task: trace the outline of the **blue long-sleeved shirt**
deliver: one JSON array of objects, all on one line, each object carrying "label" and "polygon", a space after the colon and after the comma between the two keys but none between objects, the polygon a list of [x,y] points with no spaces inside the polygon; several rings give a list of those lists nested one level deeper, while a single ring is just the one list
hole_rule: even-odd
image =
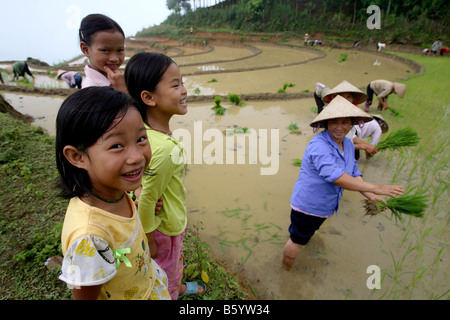
[{"label": "blue long-sleeved shirt", "polygon": [[328,217],[338,210],[339,202],[344,189],[332,183],[345,173],[355,177],[363,175],[358,170],[354,154],[355,151],[354,146],[350,139],[344,137],[343,146],[344,151],[342,154],[339,147],[326,130],[324,130],[313,138],[308,145],[303,156],[300,174],[295,184],[291,199],[291,203],[294,207],[311,214],[323,217]]}]

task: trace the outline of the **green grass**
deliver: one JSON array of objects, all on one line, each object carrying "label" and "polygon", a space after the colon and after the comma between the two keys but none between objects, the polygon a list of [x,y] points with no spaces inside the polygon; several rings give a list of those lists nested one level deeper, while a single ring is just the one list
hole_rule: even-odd
[{"label": "green grass", "polygon": [[[450,200],[448,187],[450,158],[449,154],[450,132],[448,128],[450,105],[450,99],[448,75],[450,71],[450,58],[430,57],[407,54],[397,54],[416,61],[426,67],[424,75],[414,76],[402,82],[408,85],[405,97],[401,99],[395,95],[389,96],[389,104],[401,113],[402,117],[390,112],[383,113],[390,126],[390,132],[409,126],[416,131],[420,139],[419,145],[392,151],[388,150],[379,154],[394,171],[391,183],[404,185],[405,189],[412,189],[421,194],[426,195],[429,201],[422,219],[404,216],[401,221],[395,221],[399,226],[399,230],[403,235],[401,242],[384,249],[391,253],[393,265],[382,270],[382,289],[372,292],[378,299],[449,299],[448,267],[450,258],[446,249],[449,245],[448,234]],[[386,217],[392,220],[396,217]]]},{"label": "green grass", "polygon": [[59,254],[60,248],[59,234],[64,213],[65,202],[57,197],[57,191],[55,187],[56,168],[54,159],[54,139],[49,137],[44,130],[13,119],[8,115],[0,113],[0,142],[2,146],[0,154],[0,173],[2,184],[0,191],[0,280],[3,285],[0,288],[0,299],[61,299],[68,298],[68,293],[65,285],[58,281],[56,273],[48,272],[44,264],[48,257]]},{"label": "green grass", "polygon": [[[0,180],[2,184],[0,191],[0,265],[0,299],[54,300],[71,299],[71,293],[63,282],[58,279],[58,271],[48,271],[45,266],[46,259],[54,255],[62,256],[60,245],[60,234],[67,205],[67,201],[58,197],[58,190],[55,186],[57,177],[57,173],[54,155],[54,138],[49,136],[44,130],[17,120],[6,114],[0,112]],[[208,272],[209,281],[207,285],[207,293],[200,299],[248,299],[248,295],[231,273],[227,272],[222,265],[208,254],[207,246],[197,238],[195,230],[187,233],[183,254],[186,266],[205,262],[212,267]],[[187,280],[202,280],[197,274],[190,274]]]}]

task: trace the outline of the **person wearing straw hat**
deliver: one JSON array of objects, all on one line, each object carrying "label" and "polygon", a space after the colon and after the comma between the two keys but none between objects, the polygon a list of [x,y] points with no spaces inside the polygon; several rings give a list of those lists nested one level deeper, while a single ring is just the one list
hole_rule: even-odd
[{"label": "person wearing straw hat", "polygon": [[367,100],[367,95],[358,88],[349,82],[345,80],[339,84],[325,94],[323,98],[324,103],[329,104],[333,99],[336,95],[340,95],[347,99],[355,105],[361,104]]},{"label": "person wearing straw hat", "polygon": [[69,86],[71,88],[73,88],[78,87],[76,88],[81,89],[82,80],[82,76],[80,73],[73,71],[58,70],[56,78],[64,80]]},{"label": "person wearing straw hat", "polygon": [[357,135],[361,139],[371,137],[370,144],[376,146],[379,141],[382,134],[386,133],[389,129],[388,125],[384,118],[380,115],[376,114],[372,114],[373,120],[365,123],[363,127],[356,126]]},{"label": "person wearing straw hat", "polygon": [[[345,80],[339,84],[335,87],[327,92],[323,97],[323,101],[328,104],[332,99],[338,95],[342,96],[350,102],[354,104],[355,106],[366,101],[368,96],[358,88],[349,82]],[[358,160],[360,156],[360,150],[364,150],[368,154],[372,156],[378,152],[378,149],[373,145],[361,139],[357,133],[356,126],[352,126],[347,136],[354,144],[355,148],[355,159]]]},{"label": "person wearing straw hat", "polygon": [[13,73],[13,69],[12,65],[7,65],[5,68],[6,73],[9,75],[11,75]]},{"label": "person wearing straw hat", "polygon": [[345,80],[332,89],[321,83],[316,83],[316,89],[314,93],[314,97],[318,108],[318,113],[320,113],[323,109],[336,95],[340,95],[347,99],[355,105],[357,105],[367,100],[367,95],[348,81]]},{"label": "person wearing straw hat", "polygon": [[401,99],[405,96],[407,85],[396,82],[392,82],[387,80],[375,80],[371,81],[367,87],[367,100],[365,106],[365,111],[368,112],[373,100],[373,94],[375,93],[378,99],[379,103],[377,109],[380,110],[387,110],[388,108],[387,99],[389,95],[393,93],[398,95]]},{"label": "person wearing straw hat", "polygon": [[325,220],[336,212],[344,189],[361,192],[367,199],[387,202],[380,195],[394,196],[403,194],[403,186],[372,184],[363,180],[354,156],[354,147],[350,139],[345,137],[353,123],[362,123],[372,120],[372,116],[364,112],[341,96],[336,96],[330,103],[310,124],[312,128],[326,128],[323,131],[313,137],[307,146],[302,161],[301,169],[291,197],[291,223],[289,227],[290,236],[283,250],[282,266],[285,270],[289,271],[302,247],[306,245]]}]

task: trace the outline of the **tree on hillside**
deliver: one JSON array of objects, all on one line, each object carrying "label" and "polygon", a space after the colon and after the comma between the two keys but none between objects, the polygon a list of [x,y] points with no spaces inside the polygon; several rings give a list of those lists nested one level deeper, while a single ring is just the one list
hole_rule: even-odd
[{"label": "tree on hillside", "polygon": [[185,13],[191,11],[191,5],[190,0],[166,0],[166,5],[169,10],[173,10],[176,14],[181,14],[181,10],[185,11],[183,12]]}]

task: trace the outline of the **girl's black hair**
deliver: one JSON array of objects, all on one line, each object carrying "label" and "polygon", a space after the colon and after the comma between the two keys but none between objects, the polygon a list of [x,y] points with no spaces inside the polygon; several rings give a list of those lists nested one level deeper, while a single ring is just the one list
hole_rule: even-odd
[{"label": "girl's black hair", "polygon": [[80,42],[85,42],[90,47],[92,41],[92,37],[96,32],[101,31],[117,31],[121,33],[125,38],[125,34],[119,24],[112,19],[104,15],[100,14],[91,14],[82,19],[80,26],[79,33]]},{"label": "girl's black hair", "polygon": [[146,108],[147,106],[142,102],[141,95],[142,91],[146,90],[150,92],[153,92],[166,71],[172,63],[176,63],[171,58],[163,54],[143,52],[134,55],[127,63],[125,69],[125,81],[129,93],[142,107]]},{"label": "girl's black hair", "polygon": [[71,198],[77,196],[81,196],[86,193],[92,193],[92,185],[87,172],[83,169],[78,168],[72,165],[66,158],[63,153],[63,148],[69,145],[75,147],[81,152],[86,152],[87,148],[94,144],[110,127],[115,119],[124,117],[130,107],[135,107],[139,112],[144,120],[146,116],[146,109],[141,107],[129,96],[119,91],[107,86],[101,87],[90,87],[79,90],[68,97],[62,104],[59,110],[56,120],[56,162],[60,178],[58,184],[62,191],[61,195],[65,198]]}]

